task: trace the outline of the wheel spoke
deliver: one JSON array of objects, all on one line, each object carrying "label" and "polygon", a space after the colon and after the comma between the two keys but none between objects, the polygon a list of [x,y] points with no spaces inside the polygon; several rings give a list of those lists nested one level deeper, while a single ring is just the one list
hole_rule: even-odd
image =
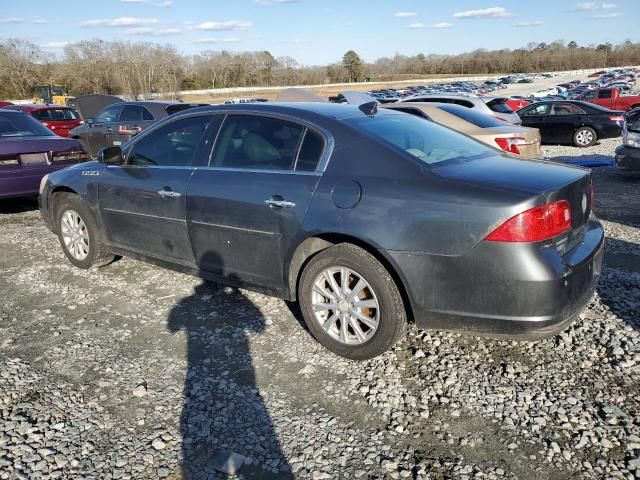
[{"label": "wheel spoke", "polygon": [[352,317],[354,316],[349,316],[349,323],[351,326],[356,336],[361,343],[365,341],[366,341],[366,336],[364,332],[362,330],[357,321]]},{"label": "wheel spoke", "polygon": [[333,303],[318,303],[313,305],[313,310],[316,312],[321,312],[329,310],[335,311],[337,308],[337,304]]},{"label": "wheel spoke", "polygon": [[369,300],[356,300],[353,304],[354,307],[363,309],[364,308],[378,308],[378,304],[376,300],[372,299],[367,299]]},{"label": "wheel spoke", "polygon": [[347,269],[343,267],[341,267],[340,272],[340,283],[341,291],[343,295],[347,295],[349,292],[348,280],[349,274]]},{"label": "wheel spoke", "polygon": [[348,296],[348,300],[350,301],[354,300],[367,285],[367,283],[361,278],[360,278],[354,287],[350,292]]},{"label": "wheel spoke", "polygon": [[349,316],[349,315],[344,313],[341,315],[341,319],[340,339],[345,343],[347,343],[348,332],[347,329],[347,324]]},{"label": "wheel spoke", "polygon": [[339,314],[335,313],[335,314],[328,318],[322,325],[325,331],[329,331],[335,324],[336,322],[339,318]]},{"label": "wheel spoke", "polygon": [[360,312],[354,309],[351,309],[350,314],[351,312],[351,315],[359,320],[368,327],[372,329],[376,329],[377,327],[378,322],[369,317],[366,316]]},{"label": "wheel spoke", "polygon": [[325,271],[323,275],[325,279],[336,296],[340,293],[340,288],[336,282],[332,272],[329,271]]},{"label": "wheel spoke", "polygon": [[336,296],[320,286],[314,283],[313,290],[314,291],[325,298],[332,301],[332,302],[336,303]]}]

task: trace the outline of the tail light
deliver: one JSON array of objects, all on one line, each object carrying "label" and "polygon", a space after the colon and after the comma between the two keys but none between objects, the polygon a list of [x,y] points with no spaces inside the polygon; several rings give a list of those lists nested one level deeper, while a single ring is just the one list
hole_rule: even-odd
[{"label": "tail light", "polygon": [[624,116],[620,115],[616,116],[608,116],[609,120],[613,121],[620,122],[624,121]]},{"label": "tail light", "polygon": [[8,159],[0,159],[0,166],[18,165],[19,163],[17,158],[12,158]]},{"label": "tail light", "polygon": [[71,151],[73,152],[68,152],[57,154],[54,153],[52,156],[52,161],[56,162],[57,161],[82,161],[87,159],[87,153],[83,151]]},{"label": "tail light", "polygon": [[496,242],[534,242],[547,240],[562,234],[570,230],[572,226],[570,204],[565,200],[561,200],[552,203],[532,208],[512,217],[501,225],[487,236],[485,240]]},{"label": "tail light", "polygon": [[519,155],[521,154],[519,146],[523,146],[527,144],[526,139],[521,137],[500,137],[495,139],[495,141],[502,150],[511,153]]}]

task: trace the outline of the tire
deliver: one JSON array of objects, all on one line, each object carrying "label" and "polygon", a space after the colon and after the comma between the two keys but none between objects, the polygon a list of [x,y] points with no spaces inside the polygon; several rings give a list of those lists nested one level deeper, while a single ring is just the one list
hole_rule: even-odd
[{"label": "tire", "polygon": [[597,139],[597,134],[595,130],[589,127],[580,127],[574,132],[573,139],[573,144],[577,147],[582,148],[589,147],[596,143]]},{"label": "tire", "polygon": [[[376,258],[363,249],[351,244],[343,243],[331,247],[312,257],[303,270],[298,287],[298,299],[305,322],[314,338],[327,349],[340,356],[355,360],[365,360],[378,356],[392,347],[400,337],[406,334],[407,317],[403,300],[396,284],[387,270]],[[341,288],[343,270],[346,274],[348,288],[346,294]],[[333,276],[335,288],[331,288],[329,276]],[[357,292],[355,298],[349,299],[349,292]],[[360,279],[366,283],[366,287],[358,289],[361,284]],[[323,305],[332,305],[332,308],[317,308]],[[347,320],[343,329],[343,317]],[[331,297],[337,290],[339,294]],[[363,316],[367,323],[362,322]]]},{"label": "tire", "polygon": [[[55,226],[62,249],[69,261],[75,266],[82,269],[93,269],[110,263],[116,258],[105,249],[100,232],[92,213],[88,207],[77,195],[69,194],[61,194],[55,198],[56,215],[55,216],[56,222]],[[77,238],[82,247],[77,246],[73,247],[73,238]],[[75,231],[69,228],[70,224],[75,225]]]}]

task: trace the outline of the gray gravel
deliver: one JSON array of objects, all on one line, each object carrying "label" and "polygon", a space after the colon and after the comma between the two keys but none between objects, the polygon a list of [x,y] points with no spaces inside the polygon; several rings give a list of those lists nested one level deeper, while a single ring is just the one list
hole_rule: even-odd
[{"label": "gray gravel", "polygon": [[[612,168],[594,169],[598,213],[602,218],[608,236],[603,274],[596,294],[578,322],[556,337],[538,342],[517,342],[410,329],[408,339],[380,358],[361,363],[340,359],[321,348],[300,325],[295,307],[259,294],[216,287],[194,278],[126,259],[95,271],[79,271],[66,262],[54,236],[44,228],[33,206],[20,201],[0,204],[0,479],[190,479],[227,478],[228,473],[242,478],[367,479],[380,478],[531,479],[640,479],[640,221],[639,182],[619,179]],[[589,150],[550,146],[543,149],[548,157],[611,154],[618,141],[605,141]]]}]

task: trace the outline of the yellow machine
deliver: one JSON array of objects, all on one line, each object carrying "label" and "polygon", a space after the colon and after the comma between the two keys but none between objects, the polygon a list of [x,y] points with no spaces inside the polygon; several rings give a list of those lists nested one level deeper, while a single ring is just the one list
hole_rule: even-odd
[{"label": "yellow machine", "polygon": [[40,104],[44,104],[67,105],[68,100],[75,98],[69,95],[66,86],[50,84],[48,85],[44,85],[40,87],[40,97],[35,99],[35,103]]}]

